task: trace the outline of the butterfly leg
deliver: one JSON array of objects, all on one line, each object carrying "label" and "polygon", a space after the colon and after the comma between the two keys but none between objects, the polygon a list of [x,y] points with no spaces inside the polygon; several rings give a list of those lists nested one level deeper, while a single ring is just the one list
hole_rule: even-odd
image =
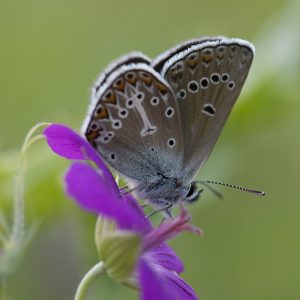
[{"label": "butterfly leg", "polygon": [[171,203],[167,203],[165,206],[153,211],[152,213],[145,217],[146,218],[148,219],[157,213],[160,212],[164,213],[168,218],[173,218],[173,216],[170,209],[172,206],[172,204]]}]

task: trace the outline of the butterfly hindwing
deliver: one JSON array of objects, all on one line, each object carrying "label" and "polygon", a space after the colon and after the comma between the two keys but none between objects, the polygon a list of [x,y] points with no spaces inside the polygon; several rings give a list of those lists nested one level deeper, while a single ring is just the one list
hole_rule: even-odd
[{"label": "butterfly hindwing", "polygon": [[127,58],[114,63],[112,67],[101,76],[101,80],[95,86],[92,96],[92,104],[86,121],[83,130],[87,139],[93,146],[106,160],[116,170],[127,177],[139,181],[145,181],[161,172],[165,174],[175,172],[175,169],[181,168],[181,162],[178,158],[182,157],[183,146],[179,113],[175,95],[167,82],[143,60],[139,61],[128,56]]},{"label": "butterfly hindwing", "polygon": [[206,160],[218,138],[232,108],[241,91],[253,59],[254,51],[254,47],[249,43],[245,41],[237,39],[215,38],[200,40],[198,44],[194,42],[186,47],[176,47],[180,50],[175,53],[171,51],[172,55],[166,56],[161,60],[155,60],[154,68],[158,70],[174,90],[179,108],[182,128],[184,146],[183,171],[190,180],[194,177],[201,166]]}]

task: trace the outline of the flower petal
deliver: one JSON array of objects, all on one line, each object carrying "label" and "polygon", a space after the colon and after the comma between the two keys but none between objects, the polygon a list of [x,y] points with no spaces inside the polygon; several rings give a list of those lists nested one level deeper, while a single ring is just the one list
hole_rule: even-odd
[{"label": "flower petal", "polygon": [[161,268],[159,271],[161,277],[162,275],[165,279],[165,283],[164,287],[171,293],[173,298],[167,298],[169,299],[173,299],[180,300],[178,299],[193,300],[197,300],[198,298],[194,290],[181,278],[179,276],[177,273]]},{"label": "flower petal", "polygon": [[84,209],[95,214],[100,214],[117,222],[119,228],[122,229],[132,230],[141,233],[149,232],[149,224],[145,218],[135,209],[132,206],[128,205],[128,201],[135,202],[134,198],[129,195],[125,200],[117,193],[113,189],[109,189],[106,183],[104,175],[101,171],[97,171],[87,164],[77,162],[72,164],[65,177],[67,193]]},{"label": "flower petal", "polygon": [[182,262],[178,256],[176,254],[167,244],[163,243],[161,243],[161,244],[151,249],[147,252],[144,254],[157,264],[162,266],[167,269],[170,270],[174,271],[179,274],[184,271],[184,266]]},{"label": "flower petal", "polygon": [[113,177],[111,173],[105,164],[100,157],[100,156],[91,146],[87,141],[74,131],[64,125],[58,124],[53,124],[44,129],[44,134],[47,140],[49,147],[57,154],[63,157],[68,159],[79,160],[91,160],[97,164],[104,174],[106,179],[107,184],[113,187],[117,192],[118,188]]},{"label": "flower petal", "polygon": [[150,261],[146,260],[142,257],[139,263],[139,275],[141,290],[141,300],[151,300],[155,299],[166,300],[198,300],[197,296],[193,290],[184,280],[180,278],[176,272],[168,270],[161,266],[154,264]]},{"label": "flower petal", "polygon": [[151,300],[158,299],[163,300],[166,298],[163,298],[164,294],[162,283],[157,277],[155,273],[149,265],[142,259],[141,258],[139,264],[138,268],[140,285],[141,291],[141,295],[140,299],[143,300]]}]

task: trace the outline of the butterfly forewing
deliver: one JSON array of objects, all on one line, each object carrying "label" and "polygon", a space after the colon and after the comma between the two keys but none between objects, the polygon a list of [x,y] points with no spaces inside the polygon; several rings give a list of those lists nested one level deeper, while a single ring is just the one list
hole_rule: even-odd
[{"label": "butterfly forewing", "polygon": [[182,51],[174,55],[161,66],[159,61],[155,62],[157,66],[160,66],[162,75],[168,82],[175,92],[180,112],[184,144],[184,172],[189,180],[194,177],[198,170],[205,161],[210,153],[239,94],[246,78],[253,59],[254,49],[252,45],[245,41],[237,39],[219,39],[201,42],[197,45],[193,45]]},{"label": "butterfly forewing", "polygon": [[179,113],[174,92],[162,77],[144,62],[125,64],[115,63],[116,68],[111,72],[106,72],[107,76],[101,85],[93,96],[91,109],[84,129],[84,133],[91,144],[107,161],[113,167],[119,172],[127,177],[140,181],[150,180],[159,173],[170,174],[181,167],[180,157],[183,153],[183,146]]}]

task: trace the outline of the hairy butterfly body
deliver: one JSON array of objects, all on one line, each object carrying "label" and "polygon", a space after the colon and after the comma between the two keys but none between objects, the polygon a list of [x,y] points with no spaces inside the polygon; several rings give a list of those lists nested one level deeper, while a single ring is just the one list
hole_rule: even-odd
[{"label": "hairy butterfly body", "polygon": [[98,79],[92,91],[92,100],[88,115],[83,126],[83,131],[88,141],[114,169],[126,178],[138,197],[147,201],[157,210],[163,210],[170,216],[170,208],[180,201],[192,202],[199,196],[193,180],[202,164],[206,161],[243,86],[253,59],[254,49],[251,44],[243,40],[218,37],[210,37],[199,40],[191,40],[166,52],[152,62],[141,53],[131,53],[112,64]]}]

